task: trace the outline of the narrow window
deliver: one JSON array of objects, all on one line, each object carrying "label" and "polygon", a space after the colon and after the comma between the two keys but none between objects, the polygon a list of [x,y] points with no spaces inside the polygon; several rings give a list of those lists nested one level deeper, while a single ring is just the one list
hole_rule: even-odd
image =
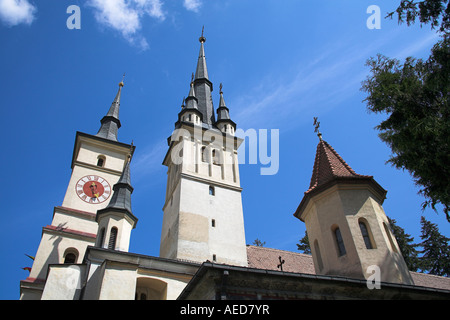
[{"label": "narrow window", "polygon": [[209,195],[214,196],[215,194],[215,188],[213,186],[209,186]]},{"label": "narrow window", "polygon": [[211,227],[215,227],[216,225],[215,219],[212,219],[211,225],[213,226]]},{"label": "narrow window", "polygon": [[364,242],[367,249],[373,249],[373,246],[370,237],[369,233],[368,228],[365,222],[361,221],[359,221],[359,225]]},{"label": "narrow window", "polygon": [[116,227],[113,227],[111,230],[108,246],[108,249],[113,250],[115,250],[117,237],[117,233],[118,231]]},{"label": "narrow window", "polygon": [[334,231],[335,239],[337,244],[338,252],[338,256],[342,256],[346,254],[346,251],[342,236],[339,228],[336,228]]},{"label": "narrow window", "polygon": [[206,146],[202,147],[201,151],[202,155],[202,162],[207,162],[206,147],[204,147]]},{"label": "narrow window", "polygon": [[220,164],[220,157],[219,152],[216,152],[218,151],[214,149],[212,152],[213,162],[213,164],[218,165]]},{"label": "narrow window", "polygon": [[97,166],[102,167],[104,167],[106,158],[104,158],[106,157],[101,155],[96,159],[98,159],[97,162]]},{"label": "narrow window", "polygon": [[213,261],[216,262],[217,261],[216,256],[216,254],[213,254]]},{"label": "narrow window", "polygon": [[189,114],[188,117],[188,121],[191,122],[192,121],[191,118],[191,114]]}]

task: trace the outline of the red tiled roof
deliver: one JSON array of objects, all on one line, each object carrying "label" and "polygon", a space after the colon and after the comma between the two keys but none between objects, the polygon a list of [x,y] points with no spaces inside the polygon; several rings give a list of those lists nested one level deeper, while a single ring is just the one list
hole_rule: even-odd
[{"label": "red tiled roof", "polygon": [[316,188],[323,185],[336,178],[372,178],[372,176],[368,176],[357,174],[343,159],[326,141],[322,140],[318,143],[314,165],[309,189],[306,193],[310,192]]},{"label": "red tiled roof", "polygon": [[275,270],[282,271],[277,266],[280,264],[279,257],[284,260],[283,267],[283,271],[288,272],[315,274],[314,264],[311,256],[304,254],[281,250],[268,248],[259,246],[253,246],[247,245],[248,267],[252,268],[270,270]]},{"label": "red tiled roof", "polygon": [[[277,266],[279,263],[279,257],[286,262],[283,265],[283,271],[288,272],[312,274],[316,274],[314,267],[313,260],[311,255],[257,246],[253,246],[247,245],[248,267],[252,268],[270,270],[280,270]],[[416,286],[419,286],[438,289],[450,290],[450,278],[415,272],[410,272]]]}]

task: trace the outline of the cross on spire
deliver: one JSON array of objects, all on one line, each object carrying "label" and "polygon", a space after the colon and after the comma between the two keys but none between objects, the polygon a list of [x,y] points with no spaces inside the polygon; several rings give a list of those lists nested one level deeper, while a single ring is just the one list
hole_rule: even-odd
[{"label": "cross on spire", "polygon": [[277,265],[277,268],[281,269],[282,272],[283,270],[283,265],[285,262],[284,258],[283,261],[280,255],[279,258],[280,264]]},{"label": "cross on spire", "polygon": [[204,25],[202,28],[202,33],[200,38],[199,39],[200,42],[202,43],[206,42],[206,38],[204,36]]}]

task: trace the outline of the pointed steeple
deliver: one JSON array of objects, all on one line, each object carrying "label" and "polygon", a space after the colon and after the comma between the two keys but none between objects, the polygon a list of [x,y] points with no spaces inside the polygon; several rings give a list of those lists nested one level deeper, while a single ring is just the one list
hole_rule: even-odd
[{"label": "pointed steeple", "polygon": [[308,192],[309,192],[322,186],[333,180],[341,178],[342,179],[363,179],[372,178],[372,176],[362,175],[356,173],[343,159],[327,142],[321,139],[321,133],[319,136],[320,140],[317,147],[313,171]]},{"label": "pointed steeple", "polygon": [[101,126],[96,136],[110,140],[114,141],[118,141],[117,138],[118,130],[121,126],[119,118],[120,103],[121,93],[122,88],[124,85],[123,80],[119,84],[119,88],[115,98],[107,114],[101,120]]},{"label": "pointed steeple", "polygon": [[210,126],[214,124],[215,120],[214,109],[212,101],[212,97],[211,93],[213,90],[213,85],[208,76],[204,46],[206,39],[204,36],[204,27],[202,30],[202,34],[199,40],[201,44],[195,75],[194,82],[194,88],[196,97],[198,100],[198,107],[199,111],[203,114],[203,122]]},{"label": "pointed steeple", "polygon": [[131,195],[134,189],[131,184],[130,173],[130,158],[126,164],[121,176],[118,181],[113,187],[113,194],[111,199],[108,205],[105,209],[118,209],[125,210],[132,215],[131,200]]},{"label": "pointed steeple", "polygon": [[190,90],[188,96],[185,100],[185,108],[188,109],[194,109],[198,110],[198,100],[195,95],[194,84],[194,74],[192,74],[190,86]]},{"label": "pointed steeple", "polygon": [[372,176],[368,175],[362,175],[355,172],[331,146],[331,145],[322,139],[322,134],[317,130],[320,141],[317,146],[313,170],[309,188],[304,194],[304,196],[294,215],[301,220],[302,211],[303,212],[307,204],[312,197],[323,192],[336,185],[343,184],[348,186],[352,185],[363,186],[369,186],[378,196],[381,202],[386,198],[387,191],[378,184]]},{"label": "pointed steeple", "polygon": [[195,77],[196,81],[198,79],[208,79],[208,73],[206,63],[206,59],[205,55],[204,44],[206,41],[206,39],[203,34],[204,32],[204,28],[203,26],[201,38],[200,36],[199,41],[201,44],[200,49]]},{"label": "pointed steeple", "polygon": [[219,108],[217,109],[218,119],[217,117],[217,122],[218,122],[222,120],[230,120],[229,111],[229,109],[227,108],[224,100],[222,88],[223,88],[222,84],[220,84],[220,95]]},{"label": "pointed steeple", "polygon": [[[131,154],[133,151],[133,144],[131,144],[130,153],[120,178],[113,187],[113,193],[109,204],[104,208],[97,211],[96,220],[99,226],[97,240],[97,246],[114,250],[124,251],[128,252],[131,231],[136,226],[138,219],[133,215],[131,205],[131,195],[133,191],[133,187],[131,186],[130,169]],[[105,240],[105,234],[107,238]]]},{"label": "pointed steeple", "polygon": [[219,107],[217,110],[218,117],[216,123],[215,123],[218,128],[223,132],[234,134],[234,133],[236,129],[236,125],[231,119],[229,114],[229,110],[226,105],[224,100],[222,88],[223,88],[222,83],[220,85],[220,96]]}]

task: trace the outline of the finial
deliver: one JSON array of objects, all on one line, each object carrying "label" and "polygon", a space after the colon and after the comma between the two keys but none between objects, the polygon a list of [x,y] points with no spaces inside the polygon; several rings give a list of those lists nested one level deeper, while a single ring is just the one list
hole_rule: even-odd
[{"label": "finial", "polygon": [[320,140],[321,142],[322,140],[322,135],[319,130],[320,126],[320,122],[318,121],[318,117],[314,117],[314,121],[313,125],[315,126],[315,131],[317,134]]},{"label": "finial", "polygon": [[124,72],[122,80],[119,84],[120,87],[123,87],[124,85],[124,80],[125,74]]},{"label": "finial", "polygon": [[204,25],[202,28],[202,33],[200,38],[199,39],[200,42],[202,43],[206,42],[206,38],[204,36]]},{"label": "finial", "polygon": [[127,162],[131,162],[133,150],[134,145],[133,143],[133,139],[130,146],[130,151],[127,157]]},{"label": "finial", "polygon": [[194,79],[194,73],[192,73],[191,76],[191,83],[193,83]]},{"label": "finial", "polygon": [[219,87],[220,89],[220,94],[223,94],[222,87],[223,89],[223,86],[221,82]]}]

